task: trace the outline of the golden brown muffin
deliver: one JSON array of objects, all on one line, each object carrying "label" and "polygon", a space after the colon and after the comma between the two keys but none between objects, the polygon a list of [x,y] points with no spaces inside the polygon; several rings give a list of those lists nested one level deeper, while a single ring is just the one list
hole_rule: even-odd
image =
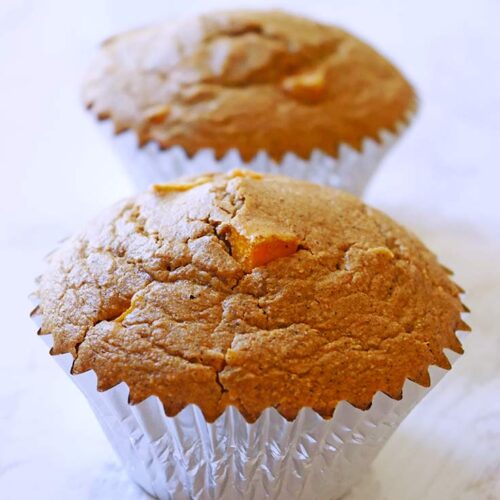
[{"label": "golden brown muffin", "polygon": [[100,391],[124,381],[129,385],[132,404],[154,394],[160,398],[168,415],[174,415],[189,403],[197,403],[210,422],[233,404],[252,422],[266,407],[275,407],[286,418],[293,419],[302,407],[310,407],[327,418],[341,399],[361,408],[368,408],[377,390],[398,399],[406,378],[427,386],[429,364],[450,368],[442,348],[462,352],[454,331],[467,328],[459,314],[465,310],[459,298],[460,289],[450,279],[447,272],[417,238],[386,216],[345,192],[283,177],[235,171],[227,175],[208,175],[176,184],[161,185],[113,207],[85,230],[67,241],[51,258],[50,268],[40,281],[39,296],[42,321],[41,334],[53,334],[53,354],[70,353],[74,356],[73,374],[95,370]]},{"label": "golden brown muffin", "polygon": [[278,11],[231,11],[206,14],[179,25],[171,22],[122,34],[105,41],[91,68],[83,90],[84,103],[101,119],[112,119],[117,132],[134,129],[141,145],[153,140],[163,148],[181,145],[190,156],[203,148],[211,148],[219,158],[232,148],[238,149],[245,161],[251,160],[259,150],[265,150],[274,160],[280,160],[287,151],[307,159],[315,148],[335,157],[342,142],[360,150],[364,138],[378,140],[381,129],[395,131],[397,123],[406,120],[407,114],[415,108],[415,94],[410,85],[395,67],[368,45],[341,29]]}]

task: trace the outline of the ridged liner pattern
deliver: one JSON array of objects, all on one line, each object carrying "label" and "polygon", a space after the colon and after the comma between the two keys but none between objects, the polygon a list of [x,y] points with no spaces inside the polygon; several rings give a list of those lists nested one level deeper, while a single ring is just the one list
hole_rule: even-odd
[{"label": "ridged liner pattern", "polygon": [[202,149],[190,157],[182,147],[176,146],[162,150],[157,143],[150,142],[141,148],[138,147],[136,133],[131,129],[115,135],[112,120],[102,121],[101,126],[127,170],[136,188],[141,191],[153,184],[167,182],[182,176],[196,175],[207,172],[227,172],[235,168],[248,168],[258,172],[284,175],[325,185],[341,188],[359,196],[362,194],[383,158],[408,127],[416,114],[417,104],[416,102],[401,120],[395,124],[395,133],[383,128],[378,134],[378,141],[372,138],[365,138],[359,151],[345,144],[340,145],[337,159],[319,150],[314,150],[309,159],[303,159],[290,152],[285,154],[281,162],[276,162],[264,151],[259,151],[251,161],[245,162],[236,149],[231,149],[219,160],[212,149]]},{"label": "ridged liner pattern", "polygon": [[[325,419],[309,408],[302,409],[294,421],[288,421],[273,408],[266,409],[255,423],[248,423],[235,407],[230,407],[213,423],[206,422],[200,408],[190,404],[174,417],[167,417],[159,398],[151,397],[136,405],[129,404],[129,390],[124,382],[104,392],[97,391],[97,379],[93,370],[76,376],[71,374],[73,359],[70,353],[53,357],[85,395],[111,444],[134,480],[148,493],[163,500],[195,499],[199,500],[276,499],[337,499],[347,492],[362,476],[393,432],[412,409],[448,371],[436,366],[428,367],[432,385],[426,388],[406,379],[400,401],[379,392],[375,395],[369,409],[361,410],[344,401],[338,404],[331,419]],[[35,306],[31,316],[37,325],[42,324],[39,309],[35,298]],[[446,348],[444,352],[452,365],[460,355]],[[52,335],[43,335],[42,339],[51,347]],[[460,341],[465,334],[457,332]]]}]

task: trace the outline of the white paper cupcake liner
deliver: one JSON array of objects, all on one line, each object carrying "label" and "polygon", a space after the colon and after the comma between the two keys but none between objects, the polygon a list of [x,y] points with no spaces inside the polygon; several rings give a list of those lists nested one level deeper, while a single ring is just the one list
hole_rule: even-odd
[{"label": "white paper cupcake liner", "polygon": [[285,175],[325,185],[341,188],[360,196],[383,158],[409,125],[416,112],[412,110],[407,113],[403,119],[395,125],[396,133],[383,129],[378,134],[379,141],[370,138],[364,139],[360,152],[345,144],[340,145],[337,159],[319,150],[314,150],[309,159],[303,159],[290,152],[285,155],[280,163],[267,156],[267,152],[261,151],[251,161],[245,162],[235,148],[230,150],[218,161],[212,149],[201,149],[191,158],[180,145],[162,151],[156,143],[151,142],[141,148],[138,147],[135,132],[130,130],[116,135],[111,121],[107,120],[101,123],[101,127],[123,163],[137,189],[141,191],[147,189],[151,184],[167,182],[179,177],[195,175],[207,172],[227,172],[235,168],[248,168],[259,172]]},{"label": "white paper cupcake liner", "polygon": [[[447,371],[435,366],[430,366],[431,386],[426,388],[408,380],[404,384],[401,400],[395,400],[380,392],[376,394],[369,410],[360,410],[344,401],[338,404],[331,419],[324,419],[309,408],[303,408],[294,421],[288,421],[272,408],[266,410],[255,423],[247,423],[236,408],[230,406],[214,423],[207,423],[198,407],[191,404],[174,417],[167,417],[158,397],[151,397],[137,405],[128,404],[129,389],[124,382],[104,392],[98,392],[96,374],[92,371],[77,375],[70,374],[73,359],[70,353],[53,357],[87,398],[106,435],[133,479],[148,493],[161,499],[237,500],[242,499],[337,499],[349,490],[362,476],[390,436],[415,405],[434,387]],[[452,363],[460,356],[452,351],[445,349],[448,360]],[[31,315],[38,324],[41,319],[37,306]],[[52,346],[52,335],[43,335],[45,342]]]}]

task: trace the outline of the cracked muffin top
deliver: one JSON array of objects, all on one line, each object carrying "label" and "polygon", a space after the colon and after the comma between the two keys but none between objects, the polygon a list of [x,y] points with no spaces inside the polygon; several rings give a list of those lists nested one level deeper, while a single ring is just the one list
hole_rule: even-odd
[{"label": "cracked muffin top", "polygon": [[169,22],[124,33],[105,41],[91,67],[83,88],[83,101],[99,119],[112,119],[117,133],[131,128],[136,132],[140,146],[152,140],[164,148],[181,145],[190,156],[203,148],[212,148],[219,159],[231,148],[237,148],[245,161],[251,160],[260,149],[279,161],[287,151],[307,159],[315,148],[335,157],[342,142],[360,150],[365,138],[378,140],[381,129],[396,131],[398,122],[406,122],[409,112],[414,110],[416,97],[410,85],[395,67],[371,47],[341,29],[278,11],[231,11],[206,14],[182,23]]},{"label": "cracked muffin top", "polygon": [[228,405],[234,405],[251,422],[267,407],[274,407],[286,418],[293,419],[302,407],[310,407],[325,417],[330,417],[338,401],[345,400],[360,408],[368,408],[377,390],[399,398],[405,378],[427,385],[429,364],[450,367],[442,348],[462,352],[454,331],[468,328],[459,317],[464,308],[459,298],[460,288],[451,281],[448,273],[418,239],[384,215],[343,191],[278,176],[263,176],[245,171],[234,171],[229,174],[208,175],[181,182],[154,186],[150,191],[115,205],[85,230],[65,242],[51,257],[49,269],[41,279],[38,293],[42,323],[40,334],[53,334],[53,354],[73,353],[73,373],[95,370],[100,391],[125,381],[130,389],[130,402],[137,403],[151,395],[159,396],[169,416],[191,403],[197,404],[210,422],[219,416]]}]

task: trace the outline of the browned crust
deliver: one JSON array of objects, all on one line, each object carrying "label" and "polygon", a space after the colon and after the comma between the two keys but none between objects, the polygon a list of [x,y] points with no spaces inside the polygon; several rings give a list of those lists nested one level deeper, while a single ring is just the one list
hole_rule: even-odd
[{"label": "browned crust", "polygon": [[146,28],[116,36],[102,47],[91,68],[83,89],[83,101],[99,120],[112,120],[116,133],[133,130],[140,146],[154,141],[162,150],[180,145],[190,157],[201,149],[210,148],[219,160],[231,149],[236,148],[244,161],[251,161],[260,150],[279,162],[288,151],[307,159],[315,149],[337,158],[341,143],[361,151],[365,138],[380,141],[380,131],[385,130],[395,133],[399,124],[408,124],[410,116],[416,111],[417,99],[412,87],[395,67],[372,48],[343,30],[277,11],[235,11],[205,15],[177,27],[168,24]]},{"label": "browned crust", "polygon": [[[428,366],[450,367],[444,348],[463,353],[456,331],[469,329],[460,316],[467,310],[459,298],[460,290],[437,260],[417,239],[387,217],[343,192],[278,176],[249,177],[214,175],[210,182],[194,183],[192,190],[147,193],[116,206],[85,231],[69,240],[52,256],[49,271],[42,277],[38,293],[42,320],[40,334],[53,334],[53,354],[71,353],[74,357],[73,373],[95,370],[99,390],[106,390],[123,381],[129,386],[131,403],[137,403],[154,394],[163,402],[167,415],[174,415],[188,404],[198,404],[208,421],[218,418],[227,406],[235,405],[248,421],[254,421],[266,407],[274,407],[287,419],[294,419],[301,407],[310,407],[327,419],[343,399],[360,408],[367,409],[378,390],[398,399],[407,378],[426,387],[429,383]],[[299,243],[296,253],[280,257],[250,270],[232,256],[230,234],[233,229],[249,238],[295,234]]]}]

